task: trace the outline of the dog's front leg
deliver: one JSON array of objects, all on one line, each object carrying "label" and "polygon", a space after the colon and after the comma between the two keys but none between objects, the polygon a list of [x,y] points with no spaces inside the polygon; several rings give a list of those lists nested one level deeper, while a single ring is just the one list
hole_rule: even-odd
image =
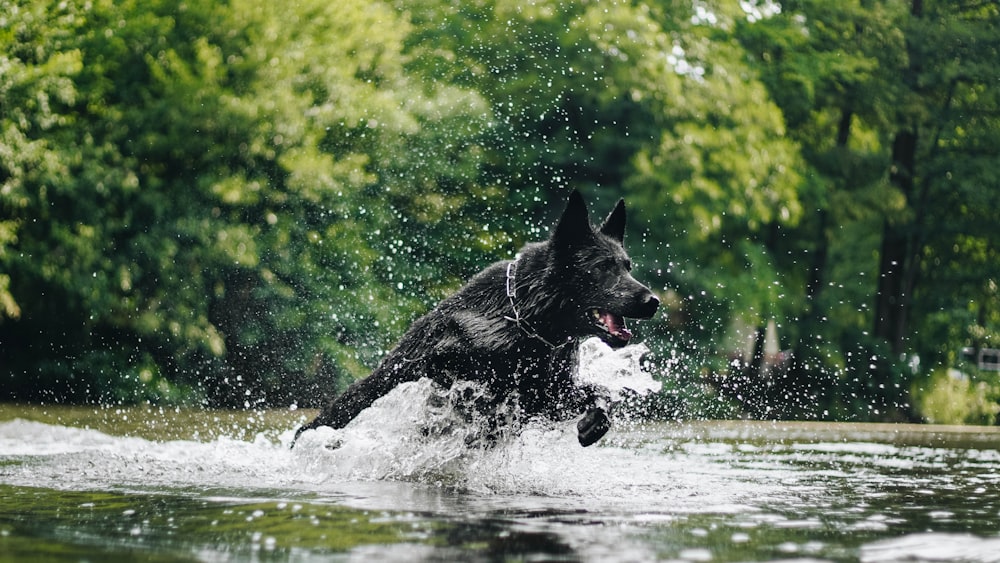
[{"label": "dog's front leg", "polygon": [[603,400],[595,401],[595,405],[588,409],[581,420],[577,423],[579,444],[584,447],[592,445],[605,435],[610,428],[610,421],[607,410],[607,405]]},{"label": "dog's front leg", "polygon": [[609,416],[610,398],[606,393],[594,387],[588,386],[585,390],[589,396],[585,413],[583,417],[577,424],[579,442],[583,447],[587,447],[595,443],[607,433],[611,425]]},{"label": "dog's front leg", "polygon": [[531,391],[538,396],[548,397],[549,400],[539,403],[552,405],[556,408],[549,413],[555,417],[563,419],[583,413],[583,418],[578,421],[577,426],[579,443],[584,447],[594,444],[606,434],[611,427],[609,414],[611,405],[610,395],[606,389],[592,384],[578,384],[574,372],[577,361],[576,348],[565,346],[556,351],[549,366],[549,374],[542,389],[532,387]]}]

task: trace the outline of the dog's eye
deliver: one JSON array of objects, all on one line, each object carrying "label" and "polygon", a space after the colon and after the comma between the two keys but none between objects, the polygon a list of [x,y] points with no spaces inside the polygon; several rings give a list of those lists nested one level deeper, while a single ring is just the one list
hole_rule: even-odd
[{"label": "dog's eye", "polygon": [[632,269],[632,264],[631,260],[627,259],[626,259],[624,263],[624,267],[629,273]]}]

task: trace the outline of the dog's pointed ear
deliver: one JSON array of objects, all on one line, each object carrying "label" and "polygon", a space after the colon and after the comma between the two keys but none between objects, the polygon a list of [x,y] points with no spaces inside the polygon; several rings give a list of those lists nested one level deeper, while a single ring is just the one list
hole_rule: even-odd
[{"label": "dog's pointed ear", "polygon": [[558,243],[564,243],[571,244],[575,241],[583,239],[592,234],[593,230],[590,224],[588,211],[582,195],[575,189],[570,195],[567,205],[553,231],[552,240]]},{"label": "dog's pointed ear", "polygon": [[623,244],[625,230],[626,214],[625,202],[621,198],[615,207],[607,217],[600,228],[600,232]]}]

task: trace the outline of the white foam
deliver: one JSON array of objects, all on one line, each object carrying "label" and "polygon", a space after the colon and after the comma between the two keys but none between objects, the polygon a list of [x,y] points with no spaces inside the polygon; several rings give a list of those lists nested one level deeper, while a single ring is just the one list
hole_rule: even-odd
[{"label": "white foam", "polygon": [[[573,491],[594,482],[607,483],[607,477],[594,475],[595,470],[604,471],[602,464],[616,462],[600,458],[607,454],[595,448],[582,449],[577,442],[575,420],[557,422],[531,421],[522,427],[514,423],[512,435],[500,435],[498,444],[477,441],[489,421],[465,418],[455,410],[455,403],[483,391],[471,383],[446,393],[427,379],[402,384],[364,411],[343,429],[322,428],[303,433],[295,447],[296,456],[316,474],[332,480],[407,480],[488,492],[531,492],[551,494]],[[614,350],[595,338],[584,342],[581,351],[579,380],[600,385],[614,393],[626,389],[642,394],[658,390],[660,386],[639,364],[648,350],[643,344]],[[497,412],[504,416],[502,405]]]},{"label": "white foam", "polygon": [[50,425],[37,422],[16,419],[0,425],[0,453],[12,456],[28,455],[49,456],[95,450],[112,449],[118,445],[121,439],[110,436],[94,430]]},{"label": "white foam", "polygon": [[1000,538],[984,538],[962,533],[918,533],[874,542],[861,546],[860,560],[864,563],[918,562],[947,562],[1000,563]]},{"label": "white foam", "polygon": [[642,366],[642,359],[651,352],[645,344],[630,345],[614,350],[596,337],[582,342],[580,349],[580,362],[578,378],[582,382],[600,385],[616,393],[628,388],[641,395],[661,391],[662,383],[654,380]]}]

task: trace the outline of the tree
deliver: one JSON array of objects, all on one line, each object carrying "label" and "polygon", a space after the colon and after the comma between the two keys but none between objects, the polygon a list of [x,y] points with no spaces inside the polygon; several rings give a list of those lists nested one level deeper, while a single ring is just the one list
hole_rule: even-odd
[{"label": "tree", "polygon": [[725,369],[709,352],[729,326],[726,318],[737,313],[762,326],[770,317],[784,320],[798,297],[784,290],[781,271],[767,243],[775,231],[797,224],[801,217],[798,147],[786,138],[782,116],[731,35],[733,17],[746,17],[742,12],[725,15],[725,21],[680,1],[655,5],[627,2],[597,3],[535,2],[530,5],[502,0],[460,4],[419,0],[399,0],[395,5],[410,14],[415,30],[407,42],[412,66],[442,81],[479,90],[489,101],[496,119],[485,143],[484,185],[495,185],[511,194],[492,211],[510,214],[514,224],[500,223],[513,234],[526,221],[534,230],[562,199],[568,185],[585,190],[593,199],[626,197],[634,219],[628,243],[643,274],[671,305],[663,323],[647,323],[646,330],[664,358],[686,356],[686,366],[670,366],[674,373],[684,370],[692,377],[683,384],[697,389],[704,365]]},{"label": "tree", "polygon": [[[810,305],[804,330],[835,346],[801,346],[797,356],[834,369],[841,383],[833,399],[864,418],[911,417],[908,394],[912,372],[900,358],[905,353],[941,359],[941,350],[961,345],[955,339],[933,342],[919,335],[932,317],[941,317],[941,308],[964,310],[954,284],[944,283],[939,258],[969,247],[956,243],[974,232],[981,249],[995,248],[994,236],[984,234],[981,225],[993,215],[988,205],[971,212],[967,202],[997,190],[995,177],[970,172],[996,156],[982,150],[981,140],[998,134],[995,119],[996,75],[990,63],[997,51],[995,4],[926,4],[914,2],[832,4],[812,1],[783,3],[781,14],[740,28],[741,41],[754,53],[772,93],[785,115],[792,135],[801,141],[821,196],[807,205],[818,208],[817,221],[804,233],[813,257],[807,288]],[[981,268],[987,282],[994,274]],[[839,346],[839,353],[823,352]]]},{"label": "tree", "polygon": [[[615,195],[628,194],[641,222],[653,225],[640,241],[651,273],[668,269],[667,244],[685,259],[711,252],[711,267],[729,268],[736,260],[723,249],[749,234],[763,236],[772,225],[795,223],[801,212],[797,199],[796,146],[784,139],[780,113],[741,58],[741,49],[722,27],[692,22],[692,9],[682,3],[653,7],[623,2],[601,5],[541,1],[529,7],[500,0],[472,5],[443,4],[416,0],[396,3],[410,13],[416,29],[408,43],[415,62],[442,80],[475,87],[489,99],[497,119],[490,145],[491,177],[515,193],[514,200],[533,212],[548,205],[568,185]],[[672,271],[674,279],[703,275],[692,287],[713,286],[714,272]],[[719,296],[739,300],[742,294],[732,287]],[[744,276],[743,260],[728,274]],[[763,308],[760,294],[747,299]]]},{"label": "tree", "polygon": [[[1000,19],[1000,7],[990,3],[929,3],[913,0],[905,19],[907,65],[898,70],[902,91],[892,139],[890,181],[906,204],[885,220],[880,257],[880,284],[877,298],[874,334],[886,341],[894,354],[902,353],[910,336],[911,312],[922,273],[933,268],[924,262],[932,253],[940,256],[970,252],[960,241],[970,238],[987,248],[995,249],[998,239],[994,229],[983,230],[983,225],[996,219],[995,206],[985,203],[1000,194],[1000,179],[990,170],[999,153],[993,147],[998,139],[998,72],[994,63],[1000,51],[1000,39],[994,31]],[[976,266],[991,258],[973,251],[968,256]],[[989,266],[984,273],[996,274]]]},{"label": "tree", "polygon": [[1,177],[4,185],[0,296],[7,317],[0,329],[6,392],[16,397],[103,401],[178,398],[182,390],[215,405],[277,404],[303,397],[314,402],[367,369],[384,345],[423,304],[423,291],[447,286],[452,276],[429,264],[412,288],[394,280],[393,268],[405,261],[386,260],[399,239],[385,235],[404,223],[439,224],[441,216],[412,214],[421,200],[435,201],[434,190],[394,198],[395,209],[378,201],[396,184],[390,173],[423,173],[466,182],[422,160],[397,158],[409,147],[442,138],[430,125],[463,123],[450,131],[455,161],[469,158],[485,107],[475,93],[426,84],[404,72],[400,49],[407,25],[382,4],[305,2],[290,10],[250,1],[231,5],[165,0],[151,3],[5,3],[4,62],[16,71],[3,74]]}]

